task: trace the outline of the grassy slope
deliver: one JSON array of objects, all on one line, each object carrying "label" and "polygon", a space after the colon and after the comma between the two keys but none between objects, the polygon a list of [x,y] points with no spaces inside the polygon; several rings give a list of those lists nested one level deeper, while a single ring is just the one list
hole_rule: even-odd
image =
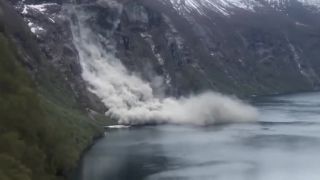
[{"label": "grassy slope", "polygon": [[[87,116],[85,112],[80,109],[71,89],[60,74],[46,62],[38,53],[36,45],[30,39],[30,32],[23,32],[23,28],[18,28],[19,20],[15,21],[11,27],[0,16],[0,179],[3,180],[37,180],[63,179],[67,172],[75,166],[81,152],[91,143],[93,138],[100,135],[101,129],[91,120]],[[29,53],[30,57],[35,59],[37,71],[32,78],[26,70],[26,66],[22,62],[21,50]],[[21,42],[13,41],[13,36],[19,37],[22,41]],[[5,7],[3,10],[9,9],[2,4],[3,0],[0,5]],[[0,12],[1,16],[7,12]]]}]

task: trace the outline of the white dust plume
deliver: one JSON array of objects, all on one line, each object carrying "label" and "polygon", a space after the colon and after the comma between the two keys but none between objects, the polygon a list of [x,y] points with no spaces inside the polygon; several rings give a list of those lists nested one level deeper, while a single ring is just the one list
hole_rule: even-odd
[{"label": "white dust plume", "polygon": [[[105,44],[108,44],[107,40],[93,32],[86,22],[91,16],[80,11],[76,11],[77,21],[72,24],[74,43],[79,53],[80,62],[83,70],[82,76],[89,85],[90,91],[97,95],[109,109],[105,114],[109,116],[118,119],[120,124],[139,125],[139,124],[160,123],[189,124],[200,125],[204,125],[227,122],[248,122],[255,121],[258,115],[257,110],[253,107],[237,99],[213,92],[208,92],[198,95],[193,95],[188,97],[174,98],[175,97],[159,98],[155,97],[153,90],[149,83],[144,81],[136,75],[128,71],[118,58],[113,53],[106,50]],[[104,41],[104,46],[100,43]]]}]

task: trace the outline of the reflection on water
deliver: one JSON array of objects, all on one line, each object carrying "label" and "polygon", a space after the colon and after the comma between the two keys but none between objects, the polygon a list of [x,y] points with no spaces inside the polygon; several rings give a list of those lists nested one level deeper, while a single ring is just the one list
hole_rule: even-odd
[{"label": "reflection on water", "polygon": [[256,103],[261,113],[260,121],[255,124],[238,124],[207,127],[167,126],[147,127],[109,132],[107,136],[99,141],[85,156],[79,174],[79,180],[175,180],[183,179],[192,180],[309,180],[320,180],[320,174],[320,119],[320,93],[309,93],[296,95],[261,98]]}]

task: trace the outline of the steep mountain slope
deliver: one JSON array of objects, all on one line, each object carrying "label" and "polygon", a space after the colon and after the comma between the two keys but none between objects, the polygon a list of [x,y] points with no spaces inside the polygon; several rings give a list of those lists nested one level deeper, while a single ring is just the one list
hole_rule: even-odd
[{"label": "steep mountain slope", "polygon": [[[201,79],[208,79],[208,86],[223,91],[257,94],[264,94],[312,89],[318,87],[319,79],[317,72],[319,53],[319,20],[318,6],[309,6],[312,4],[303,4],[298,1],[226,1],[215,1],[211,0],[203,1],[192,0],[184,1],[146,1],[142,2],[149,8],[162,12],[169,18],[172,25],[176,30],[175,36],[180,37],[181,41],[180,59],[181,65],[177,67],[183,70],[188,68],[197,69],[192,76]],[[172,79],[177,79],[179,73],[175,72]],[[203,72],[202,78],[199,72]]]},{"label": "steep mountain slope", "polygon": [[65,177],[68,173],[76,164],[82,151],[91,143],[94,137],[101,135],[101,128],[97,126],[97,123],[88,116],[86,112],[81,106],[77,97],[74,93],[69,85],[56,69],[49,64],[38,46],[33,35],[21,18],[6,1],[0,0],[0,105],[0,179],[5,180],[28,180],[59,179]]},{"label": "steep mountain slope", "polygon": [[[310,0],[168,0],[106,1],[100,0],[96,3],[91,1],[78,1],[86,11],[96,15],[91,18],[91,26],[96,32],[110,40],[109,45],[113,47],[117,56],[126,66],[130,71],[138,73],[143,79],[152,82],[155,76],[160,76],[163,80],[163,86],[167,93],[177,96],[194,92],[210,89],[239,95],[268,94],[317,89],[319,85],[319,26],[319,2]],[[25,1],[16,3],[16,7],[37,37],[48,58],[63,72],[75,89],[84,91],[83,84],[79,78],[81,69],[77,63],[77,53],[72,45],[66,16],[61,5],[56,1]],[[88,94],[86,91],[79,94]],[[60,46],[54,46],[57,42]],[[72,71],[67,70],[71,66]],[[37,5],[33,4],[41,2]]]},{"label": "steep mountain slope", "polygon": [[[1,63],[5,68],[0,69],[2,74],[0,84],[1,115],[5,116],[0,123],[0,161],[13,166],[23,175],[13,178],[20,179],[42,179],[47,176],[66,175],[65,171],[71,168],[84,148],[99,131],[96,127],[96,122],[89,120],[88,115],[93,119],[113,107],[121,106],[131,109],[133,105],[155,108],[154,104],[143,104],[148,98],[154,101],[154,96],[160,99],[166,95],[179,96],[209,90],[213,90],[240,96],[260,95],[319,89],[320,55],[320,6],[318,0],[116,0],[100,0],[96,1],[86,0],[9,0],[20,15],[19,17],[4,0],[0,0]],[[12,179],[15,173],[2,167],[0,162],[0,178],[5,179]],[[35,153],[41,156],[39,162],[28,161],[22,157],[31,158]],[[25,115],[30,111],[30,119],[14,115],[18,111]],[[17,100],[23,107],[8,102]],[[22,148],[19,152],[12,150]],[[12,120],[6,122],[9,116]],[[126,96],[120,98],[115,95]],[[14,100],[7,100],[9,96]],[[109,103],[116,103],[112,107]],[[27,144],[34,148],[29,149]],[[42,167],[38,164],[47,164]],[[13,91],[6,89],[12,87]]]}]

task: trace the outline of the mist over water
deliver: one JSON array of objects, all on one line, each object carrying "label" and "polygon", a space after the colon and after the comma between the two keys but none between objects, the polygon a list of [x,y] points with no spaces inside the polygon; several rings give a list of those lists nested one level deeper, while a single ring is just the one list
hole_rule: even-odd
[{"label": "mist over water", "polygon": [[[258,113],[255,108],[233,97],[229,97],[215,92],[208,92],[201,94],[178,98],[172,97],[160,98],[156,97],[150,83],[143,80],[137,75],[128,71],[118,58],[116,57],[110,41],[106,38],[92,31],[87,21],[94,16],[93,15],[77,9],[72,12],[76,18],[73,20],[72,27],[74,43],[79,53],[80,62],[83,70],[82,76],[89,85],[90,91],[97,95],[109,109],[105,114],[109,116],[118,119],[120,124],[132,124],[165,123],[184,124],[205,125],[220,122],[248,122],[257,120]],[[113,25],[115,30],[119,22],[117,20]]]}]

